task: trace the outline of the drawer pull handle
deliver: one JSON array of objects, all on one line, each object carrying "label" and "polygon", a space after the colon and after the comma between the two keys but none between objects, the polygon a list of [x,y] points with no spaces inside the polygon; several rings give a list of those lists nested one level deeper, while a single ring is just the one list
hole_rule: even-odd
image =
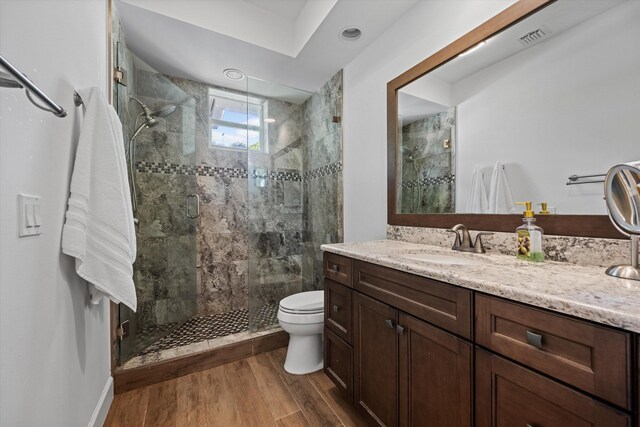
[{"label": "drawer pull handle", "polygon": [[396,331],[399,335],[403,335],[404,329],[402,326],[398,325],[396,325]]},{"label": "drawer pull handle", "polygon": [[338,273],[340,269],[339,270],[339,265],[337,264],[333,264],[331,265],[329,270],[335,273]]},{"label": "drawer pull handle", "polygon": [[386,324],[388,328],[393,329],[394,329],[394,324],[393,320],[387,319],[386,321],[385,319],[385,324]]},{"label": "drawer pull handle", "polygon": [[528,344],[533,346],[539,349],[542,349],[542,342],[543,336],[527,330],[526,333],[526,339]]},{"label": "drawer pull handle", "polygon": [[526,424],[526,427],[535,427],[535,425],[531,424],[527,423],[529,424]]},{"label": "drawer pull handle", "polygon": [[333,311],[337,313],[338,312],[340,307],[337,305],[333,305]]}]

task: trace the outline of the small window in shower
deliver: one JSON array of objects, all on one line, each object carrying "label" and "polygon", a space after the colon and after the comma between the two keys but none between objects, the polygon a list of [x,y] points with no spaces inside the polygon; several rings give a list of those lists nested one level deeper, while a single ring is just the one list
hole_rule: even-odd
[{"label": "small window in shower", "polygon": [[211,144],[215,146],[241,150],[266,151],[267,130],[263,123],[267,113],[268,104],[266,100],[255,97],[250,97],[237,93],[214,89],[210,89],[210,121],[212,129],[211,138]]}]

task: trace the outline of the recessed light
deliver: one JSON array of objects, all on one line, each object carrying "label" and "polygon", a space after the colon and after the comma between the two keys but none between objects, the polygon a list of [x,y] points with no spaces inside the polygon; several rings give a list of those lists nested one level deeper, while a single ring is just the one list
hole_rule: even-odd
[{"label": "recessed light", "polygon": [[266,123],[274,123],[276,120],[273,118],[265,118],[263,121]]},{"label": "recessed light", "polygon": [[229,79],[234,80],[241,80],[245,77],[243,73],[239,70],[231,68],[230,68],[223,70],[223,74]]},{"label": "recessed light", "polygon": [[350,26],[341,30],[339,34],[341,39],[347,41],[354,41],[360,38],[362,34],[362,30],[359,28],[354,26]]}]

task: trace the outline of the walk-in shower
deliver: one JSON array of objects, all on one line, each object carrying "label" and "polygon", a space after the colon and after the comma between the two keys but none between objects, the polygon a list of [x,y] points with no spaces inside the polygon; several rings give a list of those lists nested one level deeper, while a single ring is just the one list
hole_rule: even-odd
[{"label": "walk-in shower", "polygon": [[241,90],[229,88],[163,74],[128,50],[115,12],[113,22],[115,65],[127,73],[126,86],[115,82],[113,97],[125,134],[137,226],[138,256],[133,268],[138,301],[137,313],[119,306],[117,324],[127,324],[128,335],[118,342],[118,362],[124,369],[202,351],[278,329],[276,317],[279,299],[300,291],[322,289],[322,243],[342,241],[342,135],[339,120],[342,98],[342,76],[340,72],[313,94],[245,76]]}]

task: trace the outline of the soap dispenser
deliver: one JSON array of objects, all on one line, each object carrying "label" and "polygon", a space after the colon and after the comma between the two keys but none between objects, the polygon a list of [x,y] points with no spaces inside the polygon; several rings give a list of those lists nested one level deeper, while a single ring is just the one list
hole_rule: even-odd
[{"label": "soap dispenser", "polygon": [[548,203],[546,202],[541,202],[539,205],[541,208],[539,212],[539,215],[550,215],[551,213],[550,208],[549,210]]},{"label": "soap dispenser", "polygon": [[536,262],[540,262],[544,260],[544,253],[542,249],[542,241],[543,229],[535,225],[535,219],[531,201],[527,201],[525,202],[518,202],[515,204],[520,204],[525,206],[523,221],[524,224],[516,229],[517,241],[517,251],[516,255],[518,259],[522,259]]}]

